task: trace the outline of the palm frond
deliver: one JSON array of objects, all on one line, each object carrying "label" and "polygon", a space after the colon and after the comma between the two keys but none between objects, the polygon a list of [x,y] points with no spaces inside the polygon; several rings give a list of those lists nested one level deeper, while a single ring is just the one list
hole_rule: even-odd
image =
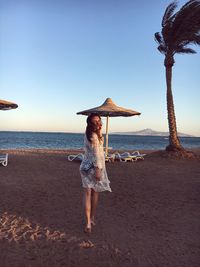
[{"label": "palm frond", "polygon": [[163,54],[166,54],[167,50],[165,46],[161,44],[161,45],[158,46],[158,50]]},{"label": "palm frond", "polygon": [[170,4],[168,6],[165,11],[162,21],[161,25],[162,25],[163,28],[170,19],[174,12],[174,11],[177,7],[177,2],[175,1]]},{"label": "palm frond", "polygon": [[187,8],[192,6],[191,5],[195,4],[196,5],[200,3],[200,1],[198,0],[190,0],[184,4],[180,9],[179,12],[181,13],[185,12],[183,11],[189,9]]},{"label": "palm frond", "polygon": [[191,41],[187,39],[187,40],[180,41],[178,44],[178,46],[183,47],[184,47],[189,44],[190,44]]},{"label": "palm frond", "polygon": [[[200,45],[200,40],[196,40],[198,39],[194,40],[194,39],[190,41],[189,44],[194,45]],[[200,39],[200,38],[199,37],[199,39]]]},{"label": "palm frond", "polygon": [[191,44],[194,45],[200,45],[200,0],[189,0],[186,4],[182,6],[178,12],[174,13],[175,8],[177,7],[176,0],[168,6],[165,11],[162,22],[162,29],[160,33],[155,33],[155,41],[159,44],[158,49],[161,53],[165,54],[186,53],[196,53],[193,49],[186,47]]},{"label": "palm frond", "polygon": [[173,29],[173,24],[172,22],[168,22],[165,26],[165,27],[162,28],[162,35],[164,42],[166,45],[167,46],[171,46],[171,42],[173,41],[173,37],[172,33]]},{"label": "palm frond", "polygon": [[185,32],[180,35],[174,39],[174,47],[179,46],[185,46],[189,44],[200,45],[200,34],[199,34],[195,32],[190,31],[188,32],[189,31]]},{"label": "palm frond", "polygon": [[158,44],[161,44],[162,42],[162,37],[160,33],[158,32],[156,32],[154,36],[155,36],[155,39]]},{"label": "palm frond", "polygon": [[175,39],[179,39],[184,34],[190,34],[191,32],[195,32],[197,33],[200,29],[200,1],[198,0],[189,0],[176,14],[176,16],[174,20],[173,27],[173,34]]},{"label": "palm frond", "polygon": [[195,34],[195,38],[194,36],[193,41],[190,41],[196,45],[200,45],[200,34]]},{"label": "palm frond", "polygon": [[174,52],[181,54],[192,54],[196,53],[196,51],[190,48],[180,48],[178,49]]}]

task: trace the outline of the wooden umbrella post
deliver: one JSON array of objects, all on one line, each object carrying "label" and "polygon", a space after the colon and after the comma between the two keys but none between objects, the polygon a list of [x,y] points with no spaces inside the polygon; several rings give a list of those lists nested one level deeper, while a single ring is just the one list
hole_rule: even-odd
[{"label": "wooden umbrella post", "polygon": [[106,119],[106,151],[105,152],[107,158],[108,152],[108,132],[109,120],[109,116],[107,116]]}]

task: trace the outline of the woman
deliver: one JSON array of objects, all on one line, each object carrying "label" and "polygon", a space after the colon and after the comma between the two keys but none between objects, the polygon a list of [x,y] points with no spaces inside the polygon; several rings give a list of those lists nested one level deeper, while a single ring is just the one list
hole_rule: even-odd
[{"label": "woman", "polygon": [[84,189],[84,208],[86,219],[86,226],[84,231],[91,234],[91,229],[92,225],[95,225],[95,217],[98,200],[99,196],[99,192],[105,191],[107,190],[111,192],[110,183],[108,179],[106,170],[105,165],[105,160],[103,147],[102,124],[100,116],[96,114],[91,114],[87,119],[87,125],[85,134],[84,139],[84,150],[85,152],[83,160],[80,166],[80,172],[82,180],[82,184]]}]

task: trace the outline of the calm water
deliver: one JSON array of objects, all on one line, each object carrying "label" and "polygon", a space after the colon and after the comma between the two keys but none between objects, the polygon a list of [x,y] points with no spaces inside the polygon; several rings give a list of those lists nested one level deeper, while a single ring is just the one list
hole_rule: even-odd
[{"label": "calm water", "polygon": [[[83,147],[83,134],[67,133],[55,133],[33,132],[0,132],[0,149],[27,149],[37,148],[46,149],[79,149]],[[112,147],[114,149],[125,149],[129,150],[144,149],[164,149],[168,142],[168,138],[166,137],[151,136],[117,135],[109,135],[109,147]],[[180,139],[183,146],[187,148],[191,148],[200,147],[200,137],[182,137]]]}]

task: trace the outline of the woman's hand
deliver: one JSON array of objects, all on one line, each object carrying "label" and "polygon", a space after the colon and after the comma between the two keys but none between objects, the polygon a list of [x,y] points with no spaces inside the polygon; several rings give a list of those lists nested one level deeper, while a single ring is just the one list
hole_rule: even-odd
[{"label": "woman's hand", "polygon": [[102,180],[101,179],[101,174],[102,170],[97,167],[95,167],[95,179],[98,181]]}]

